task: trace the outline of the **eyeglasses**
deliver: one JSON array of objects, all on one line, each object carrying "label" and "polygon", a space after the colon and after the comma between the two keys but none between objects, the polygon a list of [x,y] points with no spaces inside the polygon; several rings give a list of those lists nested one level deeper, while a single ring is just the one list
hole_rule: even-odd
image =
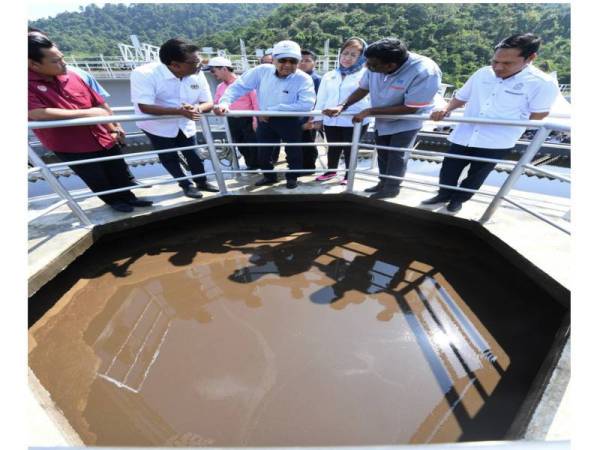
[{"label": "eyeglasses", "polygon": [[284,64],[288,63],[293,65],[297,65],[298,64],[298,60],[291,58],[280,58],[282,59],[278,59],[275,61],[279,64]]}]

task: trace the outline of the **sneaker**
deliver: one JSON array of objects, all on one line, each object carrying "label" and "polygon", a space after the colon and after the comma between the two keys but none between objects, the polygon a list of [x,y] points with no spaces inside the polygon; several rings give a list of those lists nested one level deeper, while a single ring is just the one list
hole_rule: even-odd
[{"label": "sneaker", "polygon": [[316,177],[316,181],[326,181],[336,177],[336,173],[334,172],[328,172]]},{"label": "sneaker", "polygon": [[208,182],[204,182],[206,183],[199,183],[196,185],[197,189],[208,192],[219,192],[220,190],[217,186]]},{"label": "sneaker", "polygon": [[432,205],[440,203],[444,203],[448,201],[450,197],[439,194],[437,194],[437,195],[431,198],[425,200],[420,203],[423,205]]},{"label": "sneaker", "polygon": [[298,185],[298,184],[297,180],[289,179],[286,182],[286,188],[289,189],[295,189]]},{"label": "sneaker", "polygon": [[131,212],[134,210],[133,206],[127,203],[123,202],[116,202],[109,205],[112,209],[117,211],[126,213]]},{"label": "sneaker", "polygon": [[347,179],[343,179],[340,183],[340,185],[346,185],[348,184],[348,180]]},{"label": "sneaker", "polygon": [[446,207],[447,211],[452,212],[458,212],[462,207],[462,202],[459,200],[451,200]]},{"label": "sneaker", "polygon": [[190,198],[202,198],[203,194],[195,187],[190,185],[184,188],[183,187],[183,191],[184,195]]},{"label": "sneaker", "polygon": [[141,199],[136,198],[136,199],[131,200],[127,201],[128,204],[134,207],[149,207],[153,205],[153,201]]},{"label": "sneaker", "polygon": [[267,178],[268,177],[263,177],[255,183],[255,186],[261,186],[275,184],[277,181],[277,179]]},{"label": "sneaker", "polygon": [[382,182],[379,182],[378,184],[370,188],[365,189],[364,192],[371,193],[376,193],[380,191],[382,191],[384,186]]},{"label": "sneaker", "polygon": [[374,199],[378,199],[391,198],[395,197],[399,194],[399,190],[393,189],[395,190],[382,190],[374,193],[368,198]]}]

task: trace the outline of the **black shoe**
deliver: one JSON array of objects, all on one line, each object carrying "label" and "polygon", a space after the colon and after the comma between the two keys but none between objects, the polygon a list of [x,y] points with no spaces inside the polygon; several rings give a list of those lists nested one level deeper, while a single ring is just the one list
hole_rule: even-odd
[{"label": "black shoe", "polygon": [[197,189],[208,192],[219,192],[220,190],[218,187],[213,184],[206,182],[204,183],[198,183],[197,185]]},{"label": "black shoe", "polygon": [[374,193],[382,191],[384,186],[382,182],[379,182],[378,184],[370,188],[365,189],[364,192],[370,193]]},{"label": "black shoe", "polygon": [[399,194],[399,190],[381,190],[369,196],[369,198],[374,199],[392,198],[395,197]]},{"label": "black shoe", "polygon": [[448,202],[449,198],[450,197],[438,194],[437,195],[431,198],[425,200],[420,203],[423,205],[430,205]]},{"label": "black shoe", "polygon": [[153,205],[153,201],[141,199],[137,199],[129,200],[127,202],[128,204],[135,207],[148,207]]},{"label": "black shoe", "polygon": [[451,200],[446,207],[446,209],[450,212],[458,212],[462,207],[462,202],[459,200]]},{"label": "black shoe", "polygon": [[190,198],[201,198],[204,196],[203,195],[196,187],[192,186],[188,186],[183,188],[184,195]]},{"label": "black shoe", "polygon": [[295,189],[298,185],[298,184],[297,180],[289,179],[286,182],[286,188],[289,189]]},{"label": "black shoe", "polygon": [[123,202],[114,202],[116,203],[111,203],[109,206],[114,210],[121,212],[128,213],[126,212],[131,212],[135,209],[130,204]]},{"label": "black shoe", "polygon": [[269,185],[273,184],[277,182],[277,179],[267,178],[268,177],[263,177],[255,183],[255,186],[260,186]]}]

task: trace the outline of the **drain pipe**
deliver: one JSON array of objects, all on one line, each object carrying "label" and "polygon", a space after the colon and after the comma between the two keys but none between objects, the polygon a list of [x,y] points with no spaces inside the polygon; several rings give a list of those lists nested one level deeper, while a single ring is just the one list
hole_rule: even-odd
[{"label": "drain pipe", "polygon": [[514,168],[482,216],[479,221],[482,224],[486,223],[492,216],[497,209],[504,198],[512,188],[524,171],[526,165],[530,163],[533,159],[550,133],[552,131],[544,126],[542,126],[537,131],[534,138]]}]

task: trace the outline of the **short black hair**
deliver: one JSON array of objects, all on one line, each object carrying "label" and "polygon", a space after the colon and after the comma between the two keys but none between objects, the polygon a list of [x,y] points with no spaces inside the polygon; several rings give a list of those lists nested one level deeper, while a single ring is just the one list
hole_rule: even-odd
[{"label": "short black hair", "polygon": [[539,37],[531,33],[518,33],[504,39],[494,47],[494,51],[501,49],[508,49],[515,48],[520,50],[520,56],[526,59],[538,52],[542,41]]},{"label": "short black hair", "polygon": [[317,60],[317,56],[316,55],[312,50],[306,49],[302,49],[301,51],[301,55],[304,56],[309,56],[315,61]]},{"label": "short black hair", "polygon": [[186,55],[199,51],[199,47],[184,39],[180,38],[173,38],[162,44],[159,50],[159,55],[160,61],[167,66],[173,62],[185,62]]},{"label": "short black hair", "polygon": [[51,41],[46,36],[39,32],[33,32],[28,34],[28,58],[36,62],[40,63],[44,56],[42,49],[50,49],[56,45]]},{"label": "short black hair", "polygon": [[393,63],[400,64],[404,63],[408,56],[408,50],[404,42],[396,38],[384,38],[373,43],[368,46],[365,52],[365,57],[370,58],[376,58],[384,63]]}]

